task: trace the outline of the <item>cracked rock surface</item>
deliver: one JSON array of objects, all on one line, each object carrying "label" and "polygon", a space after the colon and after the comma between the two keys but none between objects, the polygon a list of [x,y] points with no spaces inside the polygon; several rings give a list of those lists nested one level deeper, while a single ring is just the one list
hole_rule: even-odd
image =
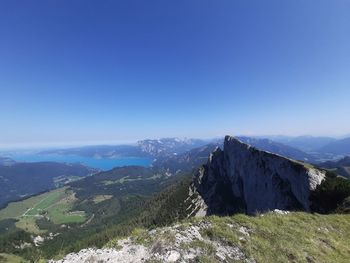
[{"label": "cracked rock surface", "polygon": [[144,231],[125,239],[121,239],[110,243],[103,249],[97,249],[91,248],[82,250],[77,253],[73,253],[66,255],[63,259],[56,261],[50,259],[49,263],[89,263],[96,262],[100,263],[105,262],[131,263],[138,262],[197,262],[198,259],[205,257],[215,260],[217,262],[247,262],[254,263],[254,259],[247,258],[245,254],[240,250],[238,246],[230,245],[223,240],[212,240],[206,235],[202,233],[211,228],[212,224],[208,221],[202,221],[198,223],[181,224],[149,231]]}]

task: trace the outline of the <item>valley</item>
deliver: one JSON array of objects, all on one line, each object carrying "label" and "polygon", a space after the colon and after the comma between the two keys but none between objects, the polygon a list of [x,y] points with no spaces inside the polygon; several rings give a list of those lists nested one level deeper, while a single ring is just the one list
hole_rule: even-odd
[{"label": "valley", "polygon": [[52,1],[5,1],[0,1],[0,263],[350,263],[350,33],[350,0],[326,1],[311,0],[287,1],[231,0],[227,1],[119,1],[56,0]]},{"label": "valley", "polygon": [[[327,170],[318,170],[317,164],[311,165],[302,158],[298,162],[280,155],[299,153],[287,147],[264,140],[241,138],[244,142],[228,137],[223,144],[219,142],[192,148],[179,154],[167,153],[159,154],[150,167],[134,166],[117,167],[111,170],[103,171],[75,180],[65,177],[65,184],[55,189],[15,202],[10,203],[0,211],[0,243],[4,257],[18,256],[24,260],[34,261],[53,258],[59,259],[71,252],[80,250],[91,246],[101,248],[115,244],[117,240],[135,235],[135,229],[143,229],[142,233],[158,227],[162,227],[178,223],[186,226],[200,221],[194,215],[211,215],[230,216],[236,213],[232,218],[236,222],[241,218],[245,218],[244,227],[252,223],[258,233],[262,233],[264,225],[269,228],[273,236],[285,230],[270,226],[280,217],[293,218],[292,222],[301,225],[306,220],[311,220],[308,214],[288,212],[281,215],[267,214],[272,210],[302,210],[329,213],[350,211],[350,204],[346,204],[345,198],[350,195],[350,181],[329,174],[323,179]],[[220,231],[205,237],[205,244],[200,240],[193,240],[193,245],[201,252],[202,246],[211,247],[212,254],[206,255],[199,252],[194,256],[204,262],[214,262],[218,260],[215,250],[227,237]],[[272,240],[261,240],[257,236],[248,247],[257,247],[255,251],[248,250],[236,236],[231,242],[247,260],[251,258],[257,262],[267,259],[268,254],[258,254],[266,242],[276,242]],[[242,169],[237,175],[245,175],[251,182],[223,176],[219,171],[229,176],[232,171],[231,167],[225,165],[226,161],[232,165],[236,162],[236,172],[240,164]],[[255,193],[263,189],[264,193],[242,198],[238,192],[253,192],[246,188],[258,174],[260,178],[255,183]],[[297,253],[298,248],[286,240],[290,253],[300,261],[302,256]],[[185,256],[189,248],[187,243],[175,248],[178,255]],[[232,192],[226,187],[232,183],[237,181],[241,188],[233,187],[237,192]],[[207,217],[215,223],[231,219],[224,217]],[[314,259],[318,259],[319,255],[311,249],[307,254]],[[310,186],[302,177],[309,176],[314,186],[308,190]],[[167,255],[163,255],[157,258],[148,259],[166,261]],[[312,220],[320,221],[324,216],[315,214]],[[270,184],[268,177],[271,173],[275,174]],[[243,217],[240,213],[249,213],[252,217]],[[340,220],[346,221],[348,217],[339,215]],[[149,251],[152,246],[145,246],[142,250]],[[305,198],[312,198],[312,207]],[[338,191],[340,184],[344,189],[342,193]],[[221,154],[218,148],[227,149]],[[213,175],[206,175],[205,168]],[[95,257],[96,253],[92,251],[90,256]],[[222,255],[229,259],[231,254]],[[152,152],[163,152],[156,150],[152,147]],[[286,222],[286,230],[291,226]],[[245,144],[252,143],[256,148]],[[318,187],[320,180],[325,182]],[[235,146],[231,149],[231,140]],[[289,186],[289,179],[294,185]],[[57,176],[56,182],[62,180]],[[257,219],[261,212],[263,217]],[[174,248],[168,245],[168,250]]]},{"label": "valley", "polygon": [[51,162],[36,162],[32,163],[14,162],[9,165],[0,165],[0,185],[2,192],[0,195],[0,207],[4,207],[8,202],[20,200],[59,187],[63,186],[68,183],[97,173],[99,170],[79,164],[71,164]]},{"label": "valley", "polygon": [[327,161],[319,164],[319,166],[334,172],[340,175],[350,179],[350,156],[347,156],[337,161]]},{"label": "valley", "polygon": [[76,200],[74,192],[68,189],[68,187],[64,187],[26,199],[22,201],[11,203],[5,208],[0,211],[0,221],[7,219],[14,219],[18,221],[15,224],[16,227],[34,234],[41,234],[47,232],[43,229],[40,229],[37,224],[37,219],[45,219],[49,220],[54,224],[59,224],[82,223],[86,220],[84,211],[71,211],[72,208]]}]

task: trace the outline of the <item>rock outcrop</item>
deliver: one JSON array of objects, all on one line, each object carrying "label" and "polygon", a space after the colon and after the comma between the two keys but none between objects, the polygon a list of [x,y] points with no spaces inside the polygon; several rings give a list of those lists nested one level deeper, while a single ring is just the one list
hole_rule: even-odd
[{"label": "rock outcrop", "polygon": [[[238,262],[253,263],[257,262],[253,258],[249,258],[236,244],[229,244],[220,236],[212,240],[205,233],[212,230],[213,226],[211,222],[203,220],[201,222],[182,224],[146,231],[147,230],[140,231],[128,238],[117,240],[111,240],[103,249],[88,248],[75,253],[70,253],[60,260],[50,260],[49,263],[78,263],[107,262],[130,263],[155,262],[162,262],[166,263],[177,262],[185,263],[196,262]],[[242,226],[229,224],[224,226],[234,233],[239,232],[236,235],[246,239],[250,230]]]},{"label": "rock outcrop", "polygon": [[264,151],[261,151],[230,136],[226,136],[224,143],[224,150],[217,148],[210,156],[207,164],[201,167],[195,177],[191,187],[190,192],[192,203],[188,208],[190,214],[204,215],[215,214],[231,214],[239,212],[244,212],[250,214],[277,209],[284,210],[301,210],[310,211],[310,205],[309,197],[311,192],[321,183],[325,176],[325,173],[312,167],[281,156]]}]

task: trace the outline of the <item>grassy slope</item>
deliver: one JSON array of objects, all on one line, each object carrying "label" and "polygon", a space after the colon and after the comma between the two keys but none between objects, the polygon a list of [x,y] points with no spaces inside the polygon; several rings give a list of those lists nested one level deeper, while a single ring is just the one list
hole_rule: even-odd
[{"label": "grassy slope", "polygon": [[18,228],[30,233],[37,234],[42,234],[46,232],[45,230],[41,230],[36,223],[36,218],[34,217],[20,217],[18,221],[16,222],[15,226]]},{"label": "grassy slope", "polygon": [[74,194],[65,187],[64,187],[36,196],[17,202],[11,203],[5,208],[0,211],[0,220],[12,218],[17,219],[16,226],[17,227],[32,233],[39,234],[45,232],[39,229],[36,224],[36,219],[42,214],[47,214],[47,215],[53,223],[57,224],[74,223],[80,223],[86,220],[84,212],[72,213],[67,212],[71,209],[74,202]]},{"label": "grassy slope", "polygon": [[[135,227],[139,225],[146,227],[150,225],[155,225],[159,222],[165,223],[172,222],[177,219],[176,214],[170,213],[180,201],[173,203],[167,208],[162,209],[162,214],[154,210],[159,206],[169,194],[163,194],[160,200],[145,207],[152,195],[168,187],[181,179],[183,175],[179,175],[175,177],[160,177],[158,173],[152,170],[141,167],[124,167],[105,172],[70,184],[62,197],[49,192],[54,195],[49,197],[45,194],[37,196],[35,200],[22,200],[27,203],[11,204],[11,209],[5,208],[6,212],[1,210],[0,211],[4,218],[16,218],[0,220],[0,242],[4,245],[0,248],[0,252],[13,253],[28,259],[34,259],[38,257],[52,258],[59,254],[66,254],[86,247],[103,245],[117,233],[126,235]],[[31,233],[39,234],[44,236],[50,232],[60,234],[53,239],[46,241],[41,247],[31,247],[24,251],[13,247],[14,240],[28,238]],[[67,217],[77,223],[83,219],[88,224],[71,224],[69,229],[60,227],[60,224],[67,224]],[[123,177],[122,183],[105,185],[103,181],[117,181]],[[20,216],[29,209],[32,214],[37,213],[42,216]],[[24,232],[14,228],[14,220],[19,220],[17,224]],[[186,186],[184,196],[188,194],[188,183]],[[137,219],[142,212],[142,219]],[[74,196],[66,194],[75,192]],[[6,229],[10,229],[10,233],[6,233]],[[180,197],[182,201],[187,197]],[[126,179],[139,179],[137,180],[124,180]],[[45,231],[44,235],[41,231]]]},{"label": "grassy slope", "polygon": [[4,262],[19,263],[27,263],[30,262],[20,257],[14,255],[2,253],[0,253],[0,262]]},{"label": "grassy slope", "polygon": [[0,220],[6,219],[9,218],[16,218],[20,216],[26,212],[29,208],[31,208],[41,201],[43,197],[47,195],[46,192],[45,194],[32,197],[21,201],[15,202],[10,203],[7,207],[1,210],[0,211]]},{"label": "grassy slope", "polygon": [[96,204],[103,202],[103,201],[111,199],[113,196],[111,195],[96,195],[95,197],[94,195],[93,202]]},{"label": "grassy slope", "polygon": [[[291,213],[287,215],[266,214],[263,216],[251,217],[243,215],[236,215],[229,217],[219,217],[213,216],[206,219],[191,218],[184,221],[184,226],[189,222],[201,220],[209,220],[213,223],[213,227],[203,233],[212,239],[220,239],[229,244],[239,246],[248,257],[253,258],[258,262],[347,262],[350,257],[350,215],[323,215],[303,213]],[[106,232],[102,231],[95,236],[91,234],[91,238],[82,235],[81,243],[61,252],[65,254],[74,250],[94,246],[100,246],[121,234],[129,234],[126,228],[143,227],[147,228],[171,224],[175,218],[183,218],[177,214],[176,206],[183,202],[183,198],[188,194],[188,184],[184,183],[181,187],[174,187],[173,191],[162,192],[149,204],[145,203],[144,211],[139,215],[126,215],[126,225],[109,226]],[[243,235],[239,230],[242,225],[249,229],[249,236]],[[208,255],[208,260],[202,262],[215,262],[215,257]],[[58,237],[67,239],[63,234]],[[51,242],[47,246],[52,247]],[[79,228],[79,233],[83,230]]]},{"label": "grassy slope", "polygon": [[[183,220],[181,224],[177,224],[173,228],[184,229],[190,229],[191,226],[200,226],[203,221],[211,224],[204,224],[209,226],[200,230],[201,235],[206,239],[203,240],[197,239],[186,245],[181,246],[187,250],[192,249],[205,251],[202,256],[196,258],[194,262],[213,263],[219,263],[216,251],[206,240],[210,240],[215,243],[229,246],[233,248],[238,247],[248,259],[254,259],[256,263],[277,262],[338,263],[345,263],[349,262],[350,254],[350,215],[333,214],[329,215],[312,214],[301,212],[293,212],[285,215],[270,213],[254,216],[249,216],[241,214],[225,217],[212,216],[203,218],[191,218]],[[155,247],[160,241],[167,243],[167,240],[175,240],[175,234],[168,230],[156,236],[150,235],[150,232],[140,229],[135,229],[131,234],[131,239],[151,249]],[[119,249],[117,243],[118,237],[107,242],[106,247],[112,247]],[[235,261],[230,259],[226,262],[244,262],[239,260]],[[157,231],[158,234],[163,231]]]},{"label": "grassy slope", "polygon": [[129,182],[145,180],[153,180],[158,179],[162,177],[162,174],[154,174],[153,176],[146,178],[141,177],[143,176],[139,176],[135,178],[131,178],[130,176],[126,176],[116,180],[109,180],[103,181],[101,182],[105,185],[120,184],[124,184],[125,182]]},{"label": "grassy slope", "polygon": [[32,207],[26,214],[28,216],[34,216],[39,214],[46,209],[59,200],[62,195],[64,195],[65,188],[61,188],[63,189],[60,189],[49,192],[46,193],[41,196],[41,200]]},{"label": "grassy slope", "polygon": [[[213,227],[208,230],[204,233],[213,239],[222,239],[229,243],[238,245],[246,255],[253,258],[258,262],[345,262],[349,262],[350,254],[350,215],[343,215],[337,214],[327,215],[311,214],[299,212],[286,215],[280,215],[271,213],[260,216],[252,217],[244,215],[237,215],[229,217],[219,217],[213,216],[208,219],[213,223]],[[242,225],[249,230],[249,236],[243,235],[239,230]]]}]

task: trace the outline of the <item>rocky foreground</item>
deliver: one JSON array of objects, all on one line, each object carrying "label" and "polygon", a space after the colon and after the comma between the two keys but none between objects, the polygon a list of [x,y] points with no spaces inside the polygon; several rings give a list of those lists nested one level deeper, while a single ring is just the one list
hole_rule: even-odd
[{"label": "rocky foreground", "polygon": [[271,262],[348,263],[350,256],[350,215],[322,215],[298,212],[276,211],[255,216],[237,215],[229,217],[221,217],[213,216],[202,218],[192,218],[173,226],[150,230],[136,229],[128,238],[111,240],[103,249],[89,248],[76,253],[67,254],[62,260],[51,260],[50,263],[69,263],[116,262],[120,263],[143,262],[208,262],[212,263],[225,262]]},{"label": "rocky foreground", "polygon": [[[178,225],[147,231],[140,229],[135,230],[131,238],[111,241],[104,249],[93,249],[95,248],[84,249],[77,253],[68,254],[64,259],[56,261],[52,260],[48,262],[64,263],[93,262],[116,262],[120,263],[145,262],[194,262],[197,260],[204,259],[210,255],[220,262],[231,262],[236,261],[253,263],[256,260],[248,258],[239,247],[227,243],[222,240],[212,240],[207,236],[203,234],[212,227],[211,221],[203,221],[198,223],[193,223]],[[243,239],[249,235],[249,230],[242,226],[239,230]],[[228,227],[234,227],[232,224]]]},{"label": "rocky foreground", "polygon": [[[206,165],[200,167],[189,189],[189,194],[184,203],[188,219],[180,224],[151,230],[135,229],[128,238],[111,240],[103,249],[90,248],[66,255],[63,259],[56,261],[51,259],[50,263],[111,262],[125,263],[138,262],[177,262],[181,263],[192,262],[303,262],[312,263],[349,262],[350,254],[350,215],[321,215],[302,212],[287,212],[291,211],[311,211],[311,196],[322,182],[332,182],[336,185],[343,185],[336,179],[326,179],[326,172],[309,165],[267,152],[259,150],[232,137],[226,136],[223,150],[217,148],[210,156]],[[190,217],[194,215],[206,217]],[[321,188],[328,193],[327,188]]]}]

